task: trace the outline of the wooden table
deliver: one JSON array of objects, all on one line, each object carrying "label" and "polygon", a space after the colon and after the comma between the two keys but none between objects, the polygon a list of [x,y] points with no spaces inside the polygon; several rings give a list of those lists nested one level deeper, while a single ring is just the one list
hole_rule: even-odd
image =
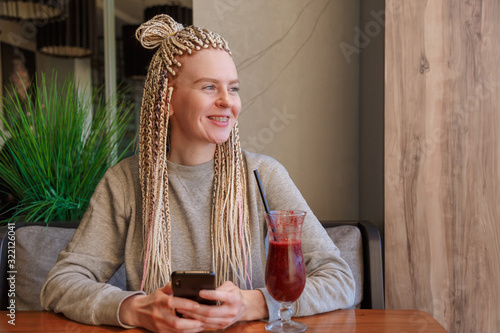
[{"label": "wooden table", "polygon": [[[448,333],[432,316],[425,312],[413,310],[336,310],[328,313],[294,319],[308,324],[307,332],[362,333],[385,332],[396,333]],[[7,332],[119,332],[123,331],[130,332],[146,332],[145,330],[137,329],[125,330],[119,327],[105,326],[92,326],[80,324],[70,320],[61,315],[46,311],[18,311],[15,315],[15,326],[8,323],[9,318],[6,311],[0,311],[0,332]],[[223,331],[226,332],[242,332],[246,333],[259,332],[265,332],[264,322],[260,321],[238,323]]]}]

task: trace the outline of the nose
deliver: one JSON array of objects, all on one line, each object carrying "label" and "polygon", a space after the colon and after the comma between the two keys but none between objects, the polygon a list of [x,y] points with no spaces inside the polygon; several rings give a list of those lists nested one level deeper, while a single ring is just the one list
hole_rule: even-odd
[{"label": "nose", "polygon": [[216,106],[220,108],[231,108],[233,104],[232,98],[231,97],[227,91],[224,90],[220,92],[216,101]]}]

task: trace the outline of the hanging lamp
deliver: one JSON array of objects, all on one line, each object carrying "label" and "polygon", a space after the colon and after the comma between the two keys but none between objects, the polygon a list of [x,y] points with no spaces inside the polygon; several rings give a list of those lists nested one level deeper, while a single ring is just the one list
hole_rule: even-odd
[{"label": "hanging lamp", "polygon": [[47,0],[0,0],[0,19],[4,19],[16,21],[33,21],[44,22],[49,21],[62,15],[65,1]]},{"label": "hanging lamp", "polygon": [[72,58],[87,57],[92,55],[95,50],[96,37],[96,5],[95,0],[65,0],[66,4],[65,12],[58,20],[49,23],[39,28],[37,35],[37,48],[39,52],[49,55],[61,57],[74,57]]}]

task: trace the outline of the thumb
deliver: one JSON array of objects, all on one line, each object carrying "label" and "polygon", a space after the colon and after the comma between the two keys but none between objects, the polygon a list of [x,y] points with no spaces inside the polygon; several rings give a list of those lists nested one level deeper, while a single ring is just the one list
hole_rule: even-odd
[{"label": "thumb", "polygon": [[172,283],[170,282],[167,283],[167,284],[159,289],[158,290],[168,295],[173,295],[172,287]]},{"label": "thumb", "polygon": [[233,283],[230,281],[225,281],[222,285],[215,289],[225,291],[230,291],[235,288],[237,288],[237,286]]}]

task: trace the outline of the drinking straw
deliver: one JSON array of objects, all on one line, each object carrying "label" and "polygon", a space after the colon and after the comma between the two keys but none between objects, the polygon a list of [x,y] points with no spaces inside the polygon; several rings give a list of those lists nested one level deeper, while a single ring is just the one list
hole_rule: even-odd
[{"label": "drinking straw", "polygon": [[[271,219],[270,211],[269,207],[263,188],[257,168],[256,170],[255,168],[254,172],[258,185],[261,196],[265,209],[266,213],[268,214],[270,219]],[[273,223],[269,223],[269,227],[270,227],[275,239],[277,241],[279,240],[278,235],[275,230],[273,226]]]},{"label": "drinking straw", "polygon": [[269,215],[270,211],[269,206],[264,192],[260,178],[259,173],[257,169],[253,170],[253,171],[255,175],[258,185],[261,196],[265,209],[266,213],[268,213]]}]

